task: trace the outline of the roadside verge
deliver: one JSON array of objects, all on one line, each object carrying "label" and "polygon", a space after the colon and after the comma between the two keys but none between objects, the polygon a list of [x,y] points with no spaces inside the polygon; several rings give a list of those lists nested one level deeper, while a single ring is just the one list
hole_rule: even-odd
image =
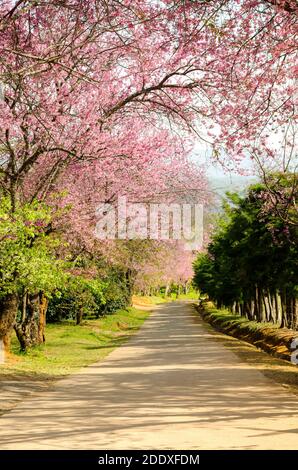
[{"label": "roadside verge", "polygon": [[195,307],[205,322],[211,324],[216,330],[249,343],[276,357],[287,361],[291,361],[291,357],[293,350],[292,344],[295,339],[298,339],[298,331],[291,330],[286,328],[280,328],[276,325],[269,323],[261,323],[250,321],[245,318],[234,315],[227,310],[217,309],[206,302],[203,306],[195,305]]},{"label": "roadside verge", "polygon": [[94,320],[84,320],[81,326],[76,326],[74,321],[66,321],[58,323],[48,324],[46,328],[46,344],[30,349],[26,354],[19,352],[19,345],[16,338],[12,338],[12,352],[8,361],[0,366],[0,415],[10,410],[29,395],[44,392],[58,380],[77,371],[81,368],[102,360],[111,352],[125,341],[139,329],[152,310],[139,307],[118,310],[116,312]]}]

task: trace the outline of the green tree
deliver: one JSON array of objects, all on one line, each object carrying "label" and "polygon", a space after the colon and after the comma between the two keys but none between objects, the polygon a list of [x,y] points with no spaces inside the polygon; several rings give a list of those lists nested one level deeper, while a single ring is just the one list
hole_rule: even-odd
[{"label": "green tree", "polygon": [[[297,278],[298,274],[297,229],[294,223],[294,213],[295,207],[287,208],[288,219],[268,203],[272,199],[268,195],[268,184],[258,184],[250,187],[247,196],[241,197],[236,194],[228,194],[228,199],[224,205],[224,213],[220,221],[217,231],[208,247],[207,253],[199,256],[194,265],[195,274],[194,281],[198,288],[216,302],[219,307],[223,305],[249,318],[259,321],[272,321],[291,328],[297,328]],[[287,181],[289,187],[293,188],[293,175],[280,177],[279,180],[276,174],[271,180],[275,194],[278,194],[278,185],[280,181],[280,193],[284,194]],[[288,194],[287,199],[294,206],[294,198],[290,199]]]}]

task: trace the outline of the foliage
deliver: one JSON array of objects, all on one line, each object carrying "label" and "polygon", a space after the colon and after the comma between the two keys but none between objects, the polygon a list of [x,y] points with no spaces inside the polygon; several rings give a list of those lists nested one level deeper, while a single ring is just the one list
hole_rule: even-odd
[{"label": "foliage", "polygon": [[200,312],[204,319],[206,321],[220,331],[253,344],[271,354],[289,361],[291,358],[292,350],[291,345],[296,336],[295,332],[286,328],[280,329],[278,325],[267,322],[260,323],[255,321],[251,321],[238,315],[232,314],[227,310],[222,309],[218,310],[204,302],[203,309],[200,307]]},{"label": "foliage", "polygon": [[[200,288],[202,293],[207,294],[220,305],[224,305],[231,308],[239,304],[241,313],[250,317],[260,320],[268,319],[295,327],[297,323],[297,309],[296,305],[298,269],[297,230],[295,226],[289,227],[286,221],[279,217],[275,211],[267,209],[267,199],[263,197],[267,190],[265,185],[259,184],[250,187],[247,196],[242,198],[237,195],[229,195],[229,202],[225,206],[225,213],[214,236],[208,247],[207,253],[199,255],[194,265],[194,283]],[[281,306],[279,306],[274,294],[280,295]]]},{"label": "foliage", "polygon": [[[73,0],[69,2],[30,0],[4,0],[0,5],[0,187],[4,194],[0,232],[0,295],[7,311],[0,315],[1,338],[9,334],[16,315],[15,306],[18,300],[9,296],[28,293],[36,296],[41,291],[48,297],[61,291],[61,301],[55,296],[51,308],[63,300],[69,306],[61,310],[85,315],[98,314],[129,303],[134,289],[143,290],[186,286],[190,276],[192,258],[169,244],[158,247],[145,241],[131,240],[117,243],[93,237],[99,200],[114,205],[124,190],[130,201],[178,202],[204,202],[208,201],[208,186],[204,170],[192,157],[195,136],[207,145],[216,159],[236,168],[247,153],[258,162],[262,158],[287,165],[293,151],[295,104],[294,80],[297,75],[296,56],[297,6],[295,0],[214,0],[199,2],[176,0],[153,1],[117,0]],[[282,250],[287,258],[286,230],[281,236],[280,227],[271,221],[271,234],[266,213],[274,207],[290,224],[294,216],[271,199],[263,211],[265,232],[257,225],[253,228],[263,241],[267,251],[255,257],[261,262],[273,252],[282,260],[284,283],[291,269],[286,270]],[[220,278],[214,287],[217,296],[226,302],[236,298],[243,302],[246,294],[237,283],[236,271],[246,286],[252,288],[247,266],[243,262],[241,268],[230,258],[220,264],[223,276],[232,275],[233,295],[225,293]],[[89,259],[95,264],[101,257],[118,271],[118,279],[106,273],[89,277],[83,271],[76,279],[64,281],[64,258],[70,259],[75,269],[78,258]],[[45,201],[48,207],[70,209],[52,220],[46,206],[35,201]],[[51,230],[61,235],[61,245],[53,250]],[[263,285],[270,284],[269,263],[267,272],[257,280]],[[214,240],[212,257],[218,257],[222,242]],[[277,254],[272,247],[270,234],[283,246]],[[244,242],[238,247],[236,237],[231,248],[236,257]],[[246,216],[240,221],[245,231],[246,218],[253,217],[246,208]],[[262,247],[256,238],[257,252]]]},{"label": "foliage", "polygon": [[46,228],[50,226],[51,220],[51,213],[49,208],[45,204],[35,201],[23,205],[23,206],[18,205],[13,213],[9,199],[2,197],[0,202],[0,296],[3,297],[9,293],[21,293],[25,288],[28,293],[34,293],[42,289],[48,295],[63,283],[63,261],[56,258],[55,253],[55,248],[59,241],[54,238],[47,235]]},{"label": "foliage", "polygon": [[113,314],[96,320],[88,320],[79,328],[71,321],[67,321],[46,325],[46,332],[47,342],[30,350],[25,354],[19,351],[19,347],[16,338],[12,338],[12,346],[13,360],[0,367],[0,381],[2,373],[6,376],[10,374],[33,379],[42,378],[53,379],[73,372],[82,367],[101,360],[115,348],[121,344],[140,327],[149,314],[147,311],[138,310],[133,308],[123,310],[119,310]]},{"label": "foliage", "polygon": [[103,314],[112,313],[116,311],[117,309],[126,307],[129,303],[130,298],[128,289],[125,281],[123,277],[122,273],[118,273],[116,279],[114,274],[113,278],[112,276],[106,281],[104,289],[104,296],[106,302],[102,311]]},{"label": "foliage", "polygon": [[87,279],[81,276],[69,276],[62,289],[56,292],[54,297],[50,301],[48,309],[48,319],[50,322],[59,321],[66,319],[75,319],[79,312],[85,317],[98,316],[103,313],[104,306],[106,303],[104,292],[105,285],[97,279]]}]

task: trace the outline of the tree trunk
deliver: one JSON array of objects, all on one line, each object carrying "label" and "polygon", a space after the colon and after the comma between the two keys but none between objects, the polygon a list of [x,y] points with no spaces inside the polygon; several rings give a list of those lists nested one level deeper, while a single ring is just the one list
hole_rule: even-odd
[{"label": "tree trunk", "polygon": [[258,288],[256,284],[254,294],[254,314],[256,321],[260,321],[259,303],[258,292]]},{"label": "tree trunk", "polygon": [[170,288],[170,286],[171,285],[167,284],[165,290],[165,297],[168,297]]},{"label": "tree trunk", "polygon": [[259,320],[257,321],[264,322],[266,321],[265,302],[264,304],[263,292],[261,288],[257,288],[258,306],[259,316]]},{"label": "tree trunk", "polygon": [[256,316],[255,301],[254,299],[251,299],[251,308],[252,320],[255,320]]},{"label": "tree trunk", "polygon": [[[127,301],[129,306],[132,306],[132,300],[134,281],[134,274],[132,270],[130,269],[128,269],[125,274],[127,290],[128,292],[128,296]],[[149,295],[151,295],[150,293]]]},{"label": "tree trunk", "polygon": [[9,353],[10,352],[11,340],[11,331],[10,331],[5,335],[3,337],[3,345],[5,353]]},{"label": "tree trunk", "polygon": [[76,325],[81,325],[83,318],[83,307],[82,307],[78,309],[76,316]]},{"label": "tree trunk", "polygon": [[287,293],[286,298],[286,310],[287,322],[287,326],[288,328],[292,328],[293,319],[292,314],[292,304],[291,299]]},{"label": "tree trunk", "polygon": [[[23,304],[23,310],[22,319],[20,323],[16,323],[14,327],[22,352],[26,352],[30,348],[39,344],[38,335],[38,322],[37,320],[39,315],[38,300],[39,296],[37,294],[33,296],[26,296],[27,301],[25,309]],[[23,320],[24,316],[26,318]]]},{"label": "tree trunk", "polygon": [[268,293],[268,297],[269,315],[269,321],[273,321],[271,322],[276,323],[276,315],[274,307],[273,298],[271,293],[269,291]]},{"label": "tree trunk", "polygon": [[16,294],[7,294],[4,298],[0,300],[0,340],[4,347],[5,352],[9,352],[10,346],[10,336],[17,316],[18,306],[18,298]]},{"label": "tree trunk", "polygon": [[293,329],[297,329],[298,323],[298,303],[296,298],[293,298]]},{"label": "tree trunk", "polygon": [[287,319],[287,314],[286,301],[286,297],[285,292],[281,292],[280,294],[281,304],[281,313],[282,311],[281,323],[280,327],[283,328],[288,326]]},{"label": "tree trunk", "polygon": [[48,300],[42,291],[41,293],[40,291],[39,298],[39,312],[38,333],[38,340],[39,344],[41,344],[45,343],[45,333],[46,319],[46,315],[48,304]]},{"label": "tree trunk", "polygon": [[24,322],[25,322],[27,313],[27,309],[28,295],[26,291],[23,296],[22,314],[21,321]]},{"label": "tree trunk", "polygon": [[276,315],[277,319],[277,323],[281,324],[282,320],[282,310],[280,297],[278,293],[279,292],[275,292],[274,298],[275,302]]},{"label": "tree trunk", "polygon": [[268,300],[267,293],[268,292],[264,293],[263,298],[264,308],[266,321],[269,322],[271,317],[271,314]]},{"label": "tree trunk", "polygon": [[246,314],[247,319],[251,321],[252,319],[253,321],[253,313],[251,307],[251,302],[247,301],[244,301],[243,307],[244,311],[245,316]]},{"label": "tree trunk", "polygon": [[190,289],[190,285],[187,281],[185,284],[184,290],[185,288],[185,294],[187,295]]}]

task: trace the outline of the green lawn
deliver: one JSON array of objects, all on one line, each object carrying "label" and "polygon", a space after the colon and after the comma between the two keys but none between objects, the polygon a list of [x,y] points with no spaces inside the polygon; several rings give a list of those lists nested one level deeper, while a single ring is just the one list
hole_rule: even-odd
[{"label": "green lawn", "polygon": [[6,364],[0,366],[0,377],[14,374],[18,375],[35,376],[43,377],[49,379],[70,373],[82,367],[102,359],[116,347],[123,343],[126,339],[140,327],[150,312],[136,309],[137,308],[130,308],[127,310],[120,310],[115,313],[97,320],[92,320],[84,321],[82,326],[75,326],[73,321],[65,322],[58,324],[49,324],[46,328],[46,344],[35,348],[25,354],[19,352],[19,346],[15,337],[12,341],[12,354],[9,360]]},{"label": "green lawn", "polygon": [[169,297],[166,298],[161,296],[144,296],[134,295],[132,299],[133,300],[133,304],[137,306],[140,305],[148,306],[153,305],[157,305],[161,303],[171,302],[169,301],[173,300]]},{"label": "green lawn", "polygon": [[158,305],[156,304],[171,302],[177,300],[198,300],[198,293],[192,291],[187,294],[180,294],[177,299],[177,295],[175,293],[171,293],[169,296],[165,297],[163,295],[155,296],[154,295],[150,296],[144,296],[134,295],[133,298],[133,302],[136,306],[139,305]]},{"label": "green lawn", "polygon": [[[198,300],[199,296],[200,295],[196,292],[192,291],[188,292],[190,293],[184,294],[183,293],[179,295],[177,300]],[[176,296],[175,294],[171,294],[173,299],[176,300]]]}]

